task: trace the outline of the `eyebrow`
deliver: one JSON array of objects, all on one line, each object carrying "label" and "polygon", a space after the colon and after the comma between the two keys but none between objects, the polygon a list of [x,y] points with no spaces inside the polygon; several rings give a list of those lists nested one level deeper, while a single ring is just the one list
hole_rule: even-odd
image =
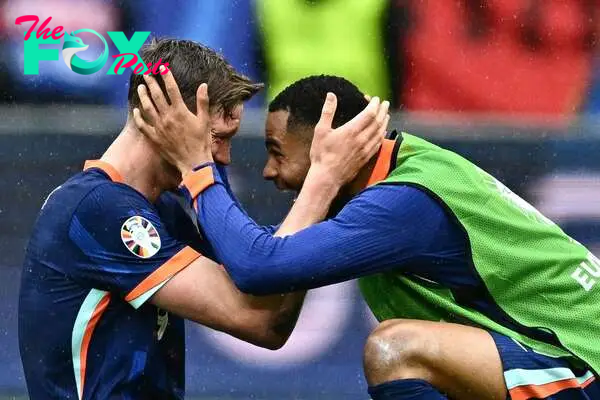
[{"label": "eyebrow", "polygon": [[233,137],[237,132],[237,130],[234,131],[225,133],[217,131],[212,133],[217,137],[223,139],[227,139]]},{"label": "eyebrow", "polygon": [[279,147],[280,145],[280,143],[276,140],[273,138],[269,137],[265,139],[265,146],[268,147]]}]

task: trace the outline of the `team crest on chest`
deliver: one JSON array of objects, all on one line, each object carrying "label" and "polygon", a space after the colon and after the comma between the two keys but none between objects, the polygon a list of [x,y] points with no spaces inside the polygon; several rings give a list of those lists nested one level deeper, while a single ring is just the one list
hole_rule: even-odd
[{"label": "team crest on chest", "polygon": [[160,237],[155,227],[147,219],[140,216],[134,216],[126,220],[121,229],[121,239],[130,252],[141,258],[148,258],[153,256],[160,250],[161,244]]}]

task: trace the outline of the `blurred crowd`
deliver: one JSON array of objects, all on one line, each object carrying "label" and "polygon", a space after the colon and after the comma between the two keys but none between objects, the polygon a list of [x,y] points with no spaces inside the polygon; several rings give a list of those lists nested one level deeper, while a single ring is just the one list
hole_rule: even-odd
[{"label": "blurred crowd", "polygon": [[266,84],[266,91],[251,102],[251,106],[261,107],[288,84],[301,77],[321,73],[341,75],[351,80],[366,93],[391,99],[395,108],[411,111],[545,115],[568,117],[584,113],[600,113],[600,2],[596,0],[224,0],[113,0],[0,0],[0,56],[1,63],[0,86],[5,102],[109,104],[122,107],[126,101],[128,72],[120,77],[101,72],[88,76],[73,73],[61,62],[41,61],[39,75],[23,75],[23,27],[14,26],[15,17],[28,14],[53,17],[53,26],[62,25],[71,30],[90,28],[102,33],[114,30],[124,31],[129,36],[135,31],[151,31],[153,36],[167,36],[197,40],[221,52],[240,71]]}]

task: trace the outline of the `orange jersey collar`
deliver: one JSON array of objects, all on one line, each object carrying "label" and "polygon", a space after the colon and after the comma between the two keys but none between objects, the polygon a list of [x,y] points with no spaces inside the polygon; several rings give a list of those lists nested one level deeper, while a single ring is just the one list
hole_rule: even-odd
[{"label": "orange jersey collar", "polygon": [[89,169],[96,168],[101,170],[114,182],[123,183],[124,181],[122,177],[118,171],[110,164],[104,161],[100,160],[87,160],[84,165],[84,171]]},{"label": "orange jersey collar", "polygon": [[367,187],[375,184],[382,181],[387,177],[390,172],[391,166],[395,164],[395,160],[393,158],[397,156],[396,146],[398,141],[389,139],[384,139],[374,168],[369,179],[367,183]]}]

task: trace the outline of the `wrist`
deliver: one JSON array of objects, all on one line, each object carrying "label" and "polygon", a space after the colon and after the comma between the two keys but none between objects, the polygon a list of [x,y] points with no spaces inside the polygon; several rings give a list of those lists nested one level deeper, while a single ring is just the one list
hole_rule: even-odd
[{"label": "wrist", "polygon": [[179,169],[181,173],[183,179],[191,173],[195,172],[203,168],[208,167],[209,167],[215,164],[212,160],[210,161],[201,162],[191,167],[189,167],[186,163],[185,166],[182,165]]},{"label": "wrist", "polygon": [[205,166],[214,162],[212,155],[207,156],[201,156],[194,159],[187,160],[179,163],[176,166],[180,173],[183,178],[190,173],[196,171]]},{"label": "wrist", "polygon": [[316,197],[320,199],[320,201],[330,201],[334,199],[343,185],[337,180],[332,177],[328,172],[316,167],[312,167],[310,168],[303,186],[303,191],[309,192]]},{"label": "wrist", "polygon": [[184,175],[180,186],[186,188],[190,195],[191,199],[195,199],[200,193],[210,186],[217,182],[221,182],[220,176],[219,176],[213,161],[209,162],[205,162],[192,168]]},{"label": "wrist", "polygon": [[341,181],[331,174],[331,171],[325,168],[313,164],[309,169],[304,185],[308,184],[324,190],[333,191],[337,193],[343,185]]}]

